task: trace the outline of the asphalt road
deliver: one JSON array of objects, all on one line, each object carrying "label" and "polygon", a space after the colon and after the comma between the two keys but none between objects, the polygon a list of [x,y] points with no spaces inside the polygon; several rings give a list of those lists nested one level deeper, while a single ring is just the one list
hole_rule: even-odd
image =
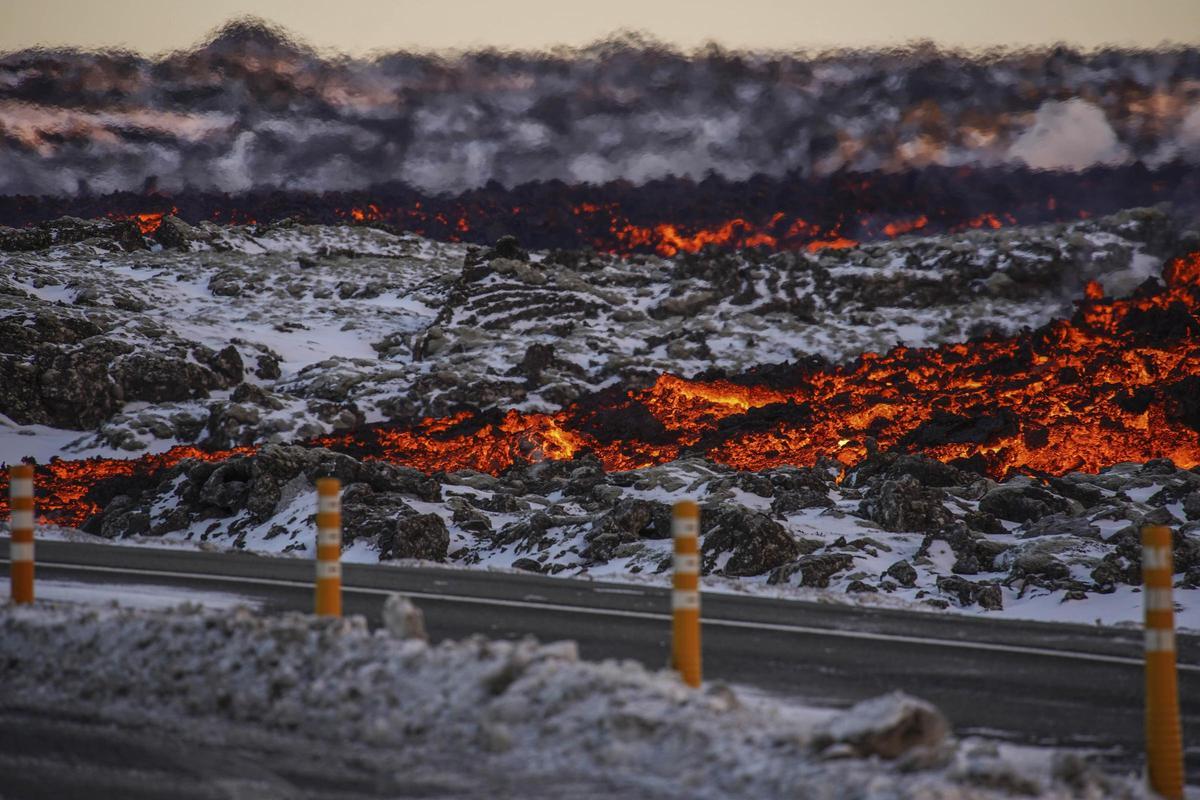
[{"label": "asphalt road", "polygon": [[[1137,765],[1142,747],[1143,704],[1142,637],[1138,630],[909,612],[706,593],[702,601],[705,680],[722,680],[821,705],[840,706],[898,688],[937,703],[960,734],[982,732],[1020,742],[1103,748],[1118,764]],[[631,658],[655,668],[666,665],[670,632],[668,591],[656,588],[532,575],[451,569],[345,564],[344,613],[361,614],[378,625],[382,598],[394,591],[410,595],[424,611],[430,636],[435,640],[481,634],[496,638],[532,635],[546,641],[568,638],[577,641],[584,658]],[[266,610],[312,610],[312,561],[247,555],[41,541],[38,545],[38,576],[81,583],[168,585],[182,590],[221,591],[252,599]],[[1200,637],[1179,636],[1180,692],[1191,779],[1200,778]],[[7,556],[7,541],[0,543],[0,555]]]}]

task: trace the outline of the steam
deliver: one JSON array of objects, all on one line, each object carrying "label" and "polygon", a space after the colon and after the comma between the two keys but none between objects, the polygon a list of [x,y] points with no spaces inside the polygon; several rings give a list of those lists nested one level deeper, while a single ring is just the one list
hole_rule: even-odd
[{"label": "steam", "polygon": [[1076,97],[1066,102],[1048,101],[1039,108],[1032,126],[1017,139],[1010,151],[1010,157],[1036,169],[1078,171],[1097,164],[1112,166],[1124,162],[1129,156],[1128,148],[1122,144],[1100,108]]},{"label": "steam", "polygon": [[1200,50],[1074,52],[1066,49],[982,57],[922,49],[820,55],[731,52],[713,48],[686,55],[629,35],[579,50],[536,53],[387,54],[371,59],[328,58],[261,23],[239,21],[194,50],[151,59],[115,52],[29,51],[0,55],[0,194],[66,194],[156,188],[238,192],[257,188],[351,190],[398,181],[429,193],[458,192],[496,182],[510,187],[533,180],[600,183],[624,179],[638,184],[671,175],[700,179],[711,173],[739,181],[756,174],[822,177],[838,170],[905,170],[929,165],[994,167],[1012,164],[1064,171],[1128,162],[1200,161],[1200,112],[1190,88],[1200,81]]}]

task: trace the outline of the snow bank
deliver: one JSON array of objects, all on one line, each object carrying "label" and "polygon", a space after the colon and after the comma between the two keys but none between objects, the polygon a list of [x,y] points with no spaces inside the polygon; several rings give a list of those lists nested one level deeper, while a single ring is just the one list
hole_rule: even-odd
[{"label": "snow bank", "polygon": [[[362,618],[331,620],[296,614],[262,616],[241,608],[233,613],[209,613],[192,606],[169,611],[87,610],[64,606],[0,609],[0,682],[9,701],[71,708],[156,725],[187,719],[262,726],[263,730],[441,757],[449,753],[534,778],[566,773],[601,776],[637,795],[708,797],[903,798],[995,798],[1020,794],[1056,798],[1145,797],[1133,780],[1106,778],[1082,765],[1077,757],[1043,752],[1043,758],[1016,759],[992,743],[943,739],[916,758],[887,761],[816,753],[812,717],[785,703],[746,701],[721,684],[691,692],[668,673],[651,673],[633,662],[580,662],[574,644],[472,639],[435,645],[368,630]],[[878,709],[869,705],[827,723],[829,729],[862,732]]]}]

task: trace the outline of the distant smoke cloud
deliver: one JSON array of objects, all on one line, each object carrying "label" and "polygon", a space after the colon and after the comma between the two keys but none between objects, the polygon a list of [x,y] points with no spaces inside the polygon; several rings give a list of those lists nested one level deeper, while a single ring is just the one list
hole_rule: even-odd
[{"label": "distant smoke cloud", "polygon": [[905,170],[933,164],[947,166],[1025,164],[1042,169],[1071,170],[1131,160],[1156,165],[1172,159],[1200,160],[1200,116],[1192,89],[1200,80],[1200,50],[1077,53],[1064,49],[983,59],[919,49],[819,57],[706,51],[686,56],[633,38],[551,55],[480,52],[445,58],[396,52],[370,60],[327,59],[263,26],[238,22],[199,48],[155,61],[124,53],[28,52],[0,55],[0,194],[136,190],[149,180],[163,190],[352,189],[393,181],[433,192],[457,192],[493,181],[509,186],[539,179],[597,183],[620,179],[639,183],[672,174],[699,179],[711,172],[739,181],[755,174],[825,175],[837,170]]},{"label": "distant smoke cloud", "polygon": [[1097,164],[1116,165],[1128,159],[1129,151],[1119,140],[1101,108],[1077,98],[1065,102],[1047,101],[1038,109],[1033,125],[1017,139],[1010,151],[1010,157],[1036,169],[1078,171]]}]

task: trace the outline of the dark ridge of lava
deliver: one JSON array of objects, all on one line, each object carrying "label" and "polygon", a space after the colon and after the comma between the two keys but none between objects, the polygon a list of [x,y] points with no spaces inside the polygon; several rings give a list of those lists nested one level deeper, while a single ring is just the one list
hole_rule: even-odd
[{"label": "dark ridge of lava", "polygon": [[1200,207],[1200,169],[1178,160],[1152,170],[1140,164],[1095,167],[1079,172],[1053,172],[1011,168],[927,167],[915,172],[839,172],[821,179],[794,174],[733,181],[714,175],[698,182],[683,178],[664,178],[637,185],[622,180],[600,185],[535,182],[508,189],[496,183],[456,195],[429,194],[402,184],[384,184],[370,190],[347,192],[251,191],[236,195],[207,192],[161,193],[118,192],[105,195],[0,197],[0,224],[21,227],[65,217],[134,219],[144,233],[154,233],[165,215],[175,215],[190,223],[263,224],[291,221],[316,224],[361,224],[448,241],[486,245],[513,234],[530,249],[589,248],[614,254],[655,253],[666,256],[698,252],[707,248],[787,250],[837,248],[919,232],[923,235],[1083,219],[1131,207],[1169,202],[1182,212]]}]

